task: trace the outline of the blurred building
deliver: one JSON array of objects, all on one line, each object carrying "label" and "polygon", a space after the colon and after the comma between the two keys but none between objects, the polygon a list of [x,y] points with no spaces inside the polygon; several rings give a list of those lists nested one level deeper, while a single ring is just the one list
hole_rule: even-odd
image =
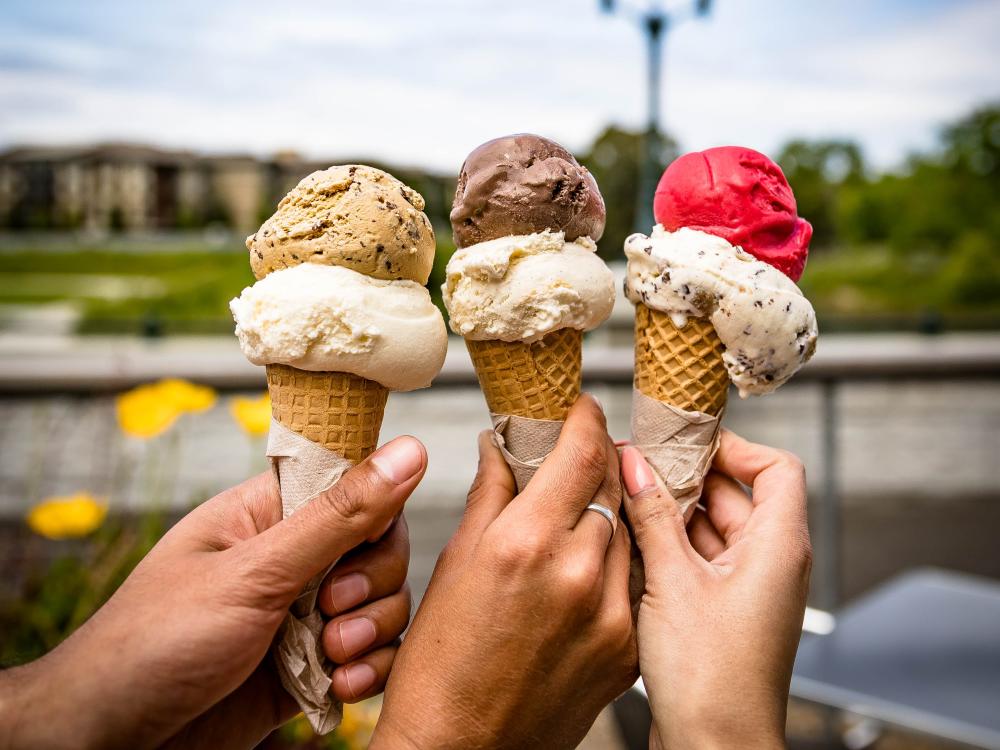
[{"label": "blurred building", "polygon": [[[245,155],[212,156],[132,144],[111,143],[85,147],[16,147],[0,153],[0,229],[64,230],[69,229],[140,231],[195,228],[220,224],[241,232],[251,231],[272,212],[276,203],[301,177],[332,162],[306,160],[293,152],[282,152],[267,160]],[[432,218],[440,220],[450,202],[451,185],[444,179],[415,171],[391,171],[425,195]]]}]

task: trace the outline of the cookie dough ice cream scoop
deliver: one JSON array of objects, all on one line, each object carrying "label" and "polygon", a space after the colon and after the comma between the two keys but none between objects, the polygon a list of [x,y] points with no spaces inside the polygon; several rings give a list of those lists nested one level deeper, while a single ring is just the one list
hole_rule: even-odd
[{"label": "cookie dough ice cream scoop", "polygon": [[[301,180],[279,204],[275,212],[247,242],[252,269],[258,281],[230,303],[241,348],[251,363],[265,366],[273,416],[267,449],[280,489],[284,516],[290,516],[338,482],[346,469],[375,451],[389,390],[424,388],[442,367],[447,345],[447,329],[425,286],[433,260],[435,241],[420,195],[387,173],[362,165],[343,165],[315,172]],[[329,692],[332,665],[320,645],[323,621],[315,606],[318,587],[325,572],[310,581],[290,609],[274,647],[279,677],[318,733],[326,734],[339,724],[340,708]]]}]

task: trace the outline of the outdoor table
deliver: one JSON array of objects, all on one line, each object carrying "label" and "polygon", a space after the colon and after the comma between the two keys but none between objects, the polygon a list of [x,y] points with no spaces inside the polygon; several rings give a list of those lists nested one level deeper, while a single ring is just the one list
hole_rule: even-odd
[{"label": "outdoor table", "polygon": [[793,696],[847,712],[869,720],[976,746],[1000,749],[1000,582],[932,569],[922,569],[900,575],[838,612],[833,630],[827,635],[803,634],[794,669],[791,691]]}]

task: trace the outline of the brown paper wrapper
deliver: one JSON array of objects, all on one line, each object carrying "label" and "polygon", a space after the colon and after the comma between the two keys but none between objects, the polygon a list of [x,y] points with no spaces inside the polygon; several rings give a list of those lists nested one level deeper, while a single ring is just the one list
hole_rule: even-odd
[{"label": "brown paper wrapper", "polygon": [[[283,686],[295,699],[315,731],[322,736],[336,728],[342,718],[342,705],[333,699],[329,692],[331,681],[329,676],[335,666],[325,657],[321,646],[322,618],[316,607],[318,588],[329,568],[309,581],[292,605],[280,629],[274,651],[278,672]],[[272,418],[266,453],[280,487],[284,519],[288,517],[335,484],[352,465],[351,461],[287,428]]]},{"label": "brown paper wrapper", "polygon": [[494,440],[514,475],[518,493],[524,489],[543,461],[554,448],[567,413],[580,394],[581,376],[582,332],[566,328],[549,333],[540,340],[531,343],[490,340],[465,340],[489,409],[494,429]]},{"label": "brown paper wrapper", "polygon": [[524,489],[542,463],[554,448],[564,422],[558,421],[491,413],[491,418],[494,430],[494,441],[514,475],[518,494]]},{"label": "brown paper wrapper", "polygon": [[633,390],[632,421],[632,443],[637,447],[654,469],[664,489],[672,495],[687,518],[700,497],[704,481],[719,444],[722,412],[715,416],[696,411],[688,411],[652,398],[637,390]]}]

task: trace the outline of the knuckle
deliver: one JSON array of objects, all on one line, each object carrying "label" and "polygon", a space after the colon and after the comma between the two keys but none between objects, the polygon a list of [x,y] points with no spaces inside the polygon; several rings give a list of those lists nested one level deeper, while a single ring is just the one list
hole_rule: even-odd
[{"label": "knuckle", "polygon": [[807,531],[801,531],[793,547],[794,551],[794,559],[799,569],[807,575],[811,572],[814,556],[811,540]]},{"label": "knuckle", "polygon": [[609,476],[598,490],[594,500],[615,512],[620,509],[623,493],[620,480],[616,477]]},{"label": "knuckle", "polygon": [[487,541],[501,567],[505,569],[512,569],[532,566],[545,555],[547,545],[545,537],[537,531],[522,529],[516,534],[491,534]]},{"label": "knuckle", "polygon": [[596,441],[583,441],[574,446],[573,462],[578,472],[586,479],[592,481],[602,481],[607,472],[607,457],[604,445]]},{"label": "knuckle", "polygon": [[482,499],[487,492],[489,486],[482,471],[479,471],[474,478],[467,494],[467,503],[471,505]]},{"label": "knuckle", "polygon": [[668,498],[651,498],[640,516],[633,520],[633,527],[637,535],[648,533],[652,529],[673,526],[683,529],[685,525],[684,519],[679,506],[676,502]]},{"label": "knuckle", "polygon": [[799,456],[787,450],[776,449],[778,463],[788,472],[797,476],[805,477],[805,468],[803,463]]},{"label": "knuckle", "polygon": [[622,604],[613,605],[606,614],[605,631],[609,644],[617,653],[627,648],[632,641],[633,629],[633,623],[631,609],[626,599]]},{"label": "knuckle", "polygon": [[324,507],[330,512],[346,520],[352,520],[364,514],[368,505],[367,499],[371,488],[371,480],[350,475],[346,475],[321,495]]},{"label": "knuckle", "polygon": [[402,592],[402,599],[405,611],[405,619],[404,626],[408,624],[413,612],[413,599],[411,589],[408,583],[404,585]]},{"label": "knuckle", "polygon": [[578,605],[584,604],[592,600],[596,600],[597,584],[600,573],[598,564],[587,559],[576,558],[562,566],[559,577],[559,586],[565,592],[568,599]]},{"label": "knuckle", "polygon": [[461,545],[456,535],[451,538],[444,546],[438,556],[437,562],[435,566],[435,574],[438,570],[445,571],[454,567],[461,555]]},{"label": "knuckle", "polygon": [[293,572],[281,565],[274,565],[274,557],[265,550],[261,550],[258,545],[239,545],[224,554],[233,562],[227,569],[227,580],[212,588],[220,592],[224,600],[232,596],[232,604],[242,606],[249,605],[260,611],[285,610],[295,595],[296,578]]}]

